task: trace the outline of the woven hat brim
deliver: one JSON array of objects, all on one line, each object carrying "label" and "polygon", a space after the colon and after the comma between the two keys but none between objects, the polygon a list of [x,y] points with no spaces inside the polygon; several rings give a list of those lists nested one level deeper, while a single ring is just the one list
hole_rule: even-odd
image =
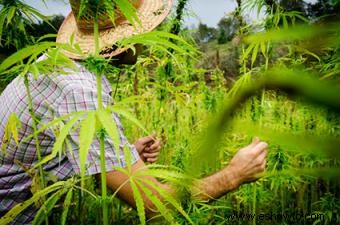
[{"label": "woven hat brim", "polygon": [[[138,34],[148,32],[156,28],[168,15],[172,6],[172,0],[143,0],[137,12],[141,25],[132,26],[127,20],[116,25],[115,27],[99,31],[99,46],[100,50],[112,47],[118,40]],[[78,29],[75,18],[72,12],[64,19],[57,36],[57,43],[70,43],[72,41],[80,46],[82,53],[86,56],[95,53],[95,42],[93,32],[92,30],[86,31]],[[106,54],[100,54],[105,57],[112,57],[126,51],[126,48],[119,48]],[[82,59],[83,56],[68,51],[64,54],[73,59]]]}]

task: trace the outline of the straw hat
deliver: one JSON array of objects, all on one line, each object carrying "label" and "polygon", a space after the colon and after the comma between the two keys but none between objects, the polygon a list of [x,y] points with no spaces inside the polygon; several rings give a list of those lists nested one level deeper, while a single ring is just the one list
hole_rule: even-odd
[{"label": "straw hat", "polygon": [[[99,42],[100,54],[105,57],[111,57],[119,54],[127,50],[126,48],[118,48],[114,45],[117,40],[134,35],[150,31],[157,27],[166,17],[169,13],[172,5],[172,0],[129,0],[137,10],[137,14],[141,25],[137,24],[133,26],[128,22],[121,12],[115,9],[115,22],[113,25],[112,21],[108,15],[104,10],[100,11],[98,16],[99,20]],[[71,40],[79,45],[83,53],[87,56],[95,52],[95,42],[93,32],[93,14],[88,10],[79,17],[80,0],[70,0],[72,11],[63,22],[59,30],[57,38],[57,43],[70,43]],[[81,56],[70,52],[64,52],[69,57],[75,59],[81,59]],[[111,0],[114,7],[114,0]]]}]

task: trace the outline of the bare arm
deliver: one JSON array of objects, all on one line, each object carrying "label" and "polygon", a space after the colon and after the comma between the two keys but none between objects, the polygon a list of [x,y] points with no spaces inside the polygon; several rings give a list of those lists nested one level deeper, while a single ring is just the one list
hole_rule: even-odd
[{"label": "bare arm", "polygon": [[239,150],[236,154],[231,161],[228,166],[212,175],[204,178],[194,185],[192,192],[193,196],[197,197],[202,200],[212,200],[216,199],[220,197],[228,192],[237,188],[242,184],[248,182],[256,180],[256,175],[261,172],[265,171],[267,150],[268,145],[264,142],[260,142],[260,139],[255,139],[251,144]]},{"label": "bare arm", "polygon": [[[254,180],[256,174],[263,171],[266,164],[265,158],[267,153],[266,150],[267,144],[256,139],[253,143],[242,149],[235,155],[228,166],[212,175],[202,179],[193,185],[191,192],[193,196],[203,200],[212,200],[218,198],[241,185],[242,183]],[[128,181],[129,177],[124,173],[117,171],[113,171],[108,173],[107,174],[107,185],[113,190],[121,189],[118,192],[118,196],[129,204],[135,207],[135,203],[131,187]],[[150,176],[146,176],[142,179],[147,179],[151,181],[159,187],[161,187],[174,195],[176,194],[174,188],[166,184],[163,184],[153,177]],[[150,200],[144,195],[142,195],[147,215],[149,216],[153,214],[155,208]],[[144,161],[140,160],[131,167],[132,174],[141,169],[145,169]],[[161,199],[157,191],[150,187],[149,189],[157,196]]]}]

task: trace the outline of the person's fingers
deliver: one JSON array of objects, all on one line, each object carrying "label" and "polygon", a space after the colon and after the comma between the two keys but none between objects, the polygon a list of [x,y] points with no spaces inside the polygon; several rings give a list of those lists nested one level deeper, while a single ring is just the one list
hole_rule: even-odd
[{"label": "person's fingers", "polygon": [[153,140],[156,140],[157,139],[157,135],[156,132],[153,132],[153,133],[149,135]]},{"label": "person's fingers", "polygon": [[147,162],[153,163],[157,161],[158,159],[158,157],[154,157],[156,158],[149,158],[148,157]]},{"label": "person's fingers", "polygon": [[260,141],[259,137],[255,137],[252,142],[254,145],[258,144]]},{"label": "person's fingers", "polygon": [[260,139],[257,137],[255,137],[251,143],[243,148],[241,149],[244,151],[252,150],[256,145],[260,143]]},{"label": "person's fingers", "polygon": [[267,161],[265,160],[264,160],[260,167],[260,168],[263,172],[265,170],[267,165]]},{"label": "person's fingers", "polygon": [[260,142],[260,139],[257,137],[255,137],[252,142],[252,143],[247,146],[247,147],[251,147],[249,148],[254,147]]},{"label": "person's fingers", "polygon": [[268,145],[266,142],[259,142],[256,146],[251,149],[252,150],[255,157],[259,156],[261,154],[267,149]]},{"label": "person's fingers", "polygon": [[158,156],[159,154],[159,152],[155,152],[151,153],[145,153],[142,155],[146,158],[154,158]]},{"label": "person's fingers", "polygon": [[159,149],[161,145],[161,141],[158,139],[149,147],[151,151],[159,150]]},{"label": "person's fingers", "polygon": [[255,160],[255,164],[258,165],[262,165],[265,160],[265,159],[267,155],[267,150],[264,150]]},{"label": "person's fingers", "polygon": [[153,141],[153,137],[151,136],[145,136],[147,137],[143,137],[139,139],[138,138],[138,142],[143,145],[144,145],[152,141]]}]

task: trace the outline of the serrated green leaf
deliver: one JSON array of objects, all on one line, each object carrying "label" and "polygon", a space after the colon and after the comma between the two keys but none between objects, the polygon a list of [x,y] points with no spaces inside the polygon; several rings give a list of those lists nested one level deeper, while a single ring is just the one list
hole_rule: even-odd
[{"label": "serrated green leaf", "polygon": [[[86,168],[87,158],[90,146],[93,141],[96,129],[96,114],[95,112],[91,112],[86,115],[86,117],[82,121],[80,124],[79,146],[79,153],[80,169],[80,173],[83,181],[83,177],[85,176],[86,172]],[[82,181],[82,188],[83,186],[84,188],[83,183]]]},{"label": "serrated green leaf", "polygon": [[141,224],[144,225],[146,224],[145,208],[143,199],[141,194],[140,191],[135,183],[131,177],[130,180],[130,185],[132,189],[134,198],[136,205],[137,211]]},{"label": "serrated green leaf", "polygon": [[168,193],[160,187],[158,187],[155,183],[150,180],[146,179],[141,180],[141,182],[143,182],[147,184],[152,188],[156,190],[160,194],[163,199],[164,200],[168,202],[179,212],[185,217],[190,224],[194,224],[190,217],[184,210],[181,206],[179,202],[170,194]]},{"label": "serrated green leaf", "polygon": [[2,46],[1,42],[2,42],[3,27],[5,22],[5,18],[7,18],[2,14],[4,13],[0,13],[0,46]]},{"label": "serrated green leaf", "polygon": [[56,157],[58,153],[61,154],[64,142],[67,136],[69,135],[72,128],[75,125],[76,121],[77,123],[82,115],[82,114],[78,115],[76,115],[67,122],[61,129],[58,137],[56,137],[56,140],[52,148],[52,150],[51,154],[45,157],[39,162],[34,165],[30,170],[33,170],[46,163]]},{"label": "serrated green leaf", "polygon": [[32,197],[24,202],[20,203],[16,205],[8,212],[3,216],[0,219],[0,224],[6,224],[10,223],[13,219],[14,218],[32,204],[48,194],[66,186],[68,186],[70,185],[70,181],[60,181],[50,186],[49,186],[33,195]]},{"label": "serrated green leaf", "polygon": [[32,225],[39,225],[43,223],[48,217],[48,216],[53,208],[57,202],[66,191],[63,189],[61,189],[49,197],[44,203],[38,211],[32,223]]},{"label": "serrated green leaf", "polygon": [[130,1],[122,0],[115,0],[115,2],[120,10],[129,22],[135,27],[137,22],[140,26],[141,25],[139,17],[138,17],[136,8],[132,5]]},{"label": "serrated green leaf", "polygon": [[66,221],[70,205],[71,205],[73,194],[73,189],[71,189],[67,192],[64,202],[63,207],[63,211],[61,217],[61,225],[66,225]]},{"label": "serrated green leaf", "polygon": [[252,54],[252,62],[251,60],[252,67],[253,65],[256,60],[258,52],[259,44],[258,42],[257,44],[255,44]]},{"label": "serrated green leaf", "polygon": [[[71,117],[79,115],[80,116],[84,114],[85,112],[81,111],[83,112],[78,112],[70,113],[66,115],[59,117],[48,123],[42,126],[35,132],[34,133],[27,136],[20,141],[19,145],[25,142],[26,142],[34,137],[34,135],[37,135],[45,130],[49,128],[53,128],[53,126],[57,126],[61,124],[62,121],[66,120]],[[63,122],[62,124],[64,124]]]},{"label": "serrated green leaf", "polygon": [[254,47],[255,45],[253,42],[252,45],[251,43],[242,55],[240,61],[243,62],[247,59],[250,53]]},{"label": "serrated green leaf", "polygon": [[11,113],[10,115],[7,123],[4,130],[4,134],[2,138],[1,148],[2,150],[5,154],[7,153],[6,149],[8,144],[10,141],[11,137],[13,138],[17,145],[18,143],[19,145],[18,134],[18,128],[22,127],[21,126],[21,123],[19,119],[15,113]]},{"label": "serrated green leaf", "polygon": [[123,148],[124,156],[125,161],[127,166],[128,172],[131,173],[131,166],[132,158],[132,154],[130,150],[126,144],[125,144]]},{"label": "serrated green leaf", "polygon": [[14,16],[16,12],[16,7],[14,6],[10,7],[9,8],[7,14],[7,26],[11,23]]},{"label": "serrated green leaf", "polygon": [[60,131],[59,136],[57,137],[52,149],[52,155],[55,155],[62,150],[63,144],[67,136],[70,134],[73,127],[79,120],[82,115],[77,115],[72,118],[64,125]]},{"label": "serrated green leaf", "polygon": [[1,63],[0,68],[0,73],[2,73],[4,72],[12,66],[18,63],[19,64],[21,64],[23,60],[33,55],[37,55],[41,53],[49,48],[54,47],[56,44],[53,42],[44,42],[31,46],[26,47],[16,52],[10,56],[8,57]]},{"label": "serrated green leaf", "polygon": [[[118,41],[117,44],[121,46],[132,46],[135,44],[139,44],[148,45],[152,46],[156,48],[160,48],[164,49],[163,51],[167,52],[170,54],[167,49],[172,49],[179,53],[179,54],[186,55],[193,58],[198,52],[196,48],[189,44],[182,38],[177,35],[172,34],[167,32],[157,31],[151,31],[153,32],[149,32],[132,36]],[[176,40],[179,44],[175,44],[169,40]]]},{"label": "serrated green leaf", "polygon": [[9,122],[8,126],[10,127],[10,131],[13,138],[17,144],[19,144],[18,135],[18,127],[19,129],[21,127],[21,123],[19,119],[15,113],[11,113],[9,120]]},{"label": "serrated green leaf", "polygon": [[45,35],[44,35],[40,37],[39,38],[37,41],[38,42],[40,42],[44,40],[45,39],[52,38],[56,38],[57,36],[57,34],[47,34]]},{"label": "serrated green leaf", "polygon": [[31,71],[31,73],[34,79],[37,79],[39,75],[39,73],[40,73],[38,68],[36,64],[31,64],[29,69],[27,70]]},{"label": "serrated green leaf", "polygon": [[170,224],[177,224],[174,219],[174,218],[171,214],[171,210],[167,208],[163,202],[147,187],[140,181],[137,181],[137,183],[140,188],[144,192],[146,197],[150,200],[160,213]]},{"label": "serrated green leaf", "polygon": [[149,133],[139,120],[133,115],[126,110],[121,107],[111,106],[113,107],[108,107],[107,109],[116,113],[124,117],[136,125],[140,128],[147,134],[149,134]]},{"label": "serrated green leaf", "polygon": [[112,140],[117,154],[117,157],[119,157],[119,148],[120,140],[119,135],[118,128],[116,124],[113,120],[113,118],[110,112],[105,110],[100,110],[98,111],[97,112],[97,118],[101,125],[105,130],[108,134]]},{"label": "serrated green leaf", "polygon": [[142,170],[138,171],[138,176],[152,176],[161,179],[166,180],[164,181],[180,184],[186,184],[190,185],[193,180],[192,178],[188,176],[183,173],[166,168],[162,169],[160,168],[156,169],[158,168],[147,167],[150,168],[146,170]]}]

